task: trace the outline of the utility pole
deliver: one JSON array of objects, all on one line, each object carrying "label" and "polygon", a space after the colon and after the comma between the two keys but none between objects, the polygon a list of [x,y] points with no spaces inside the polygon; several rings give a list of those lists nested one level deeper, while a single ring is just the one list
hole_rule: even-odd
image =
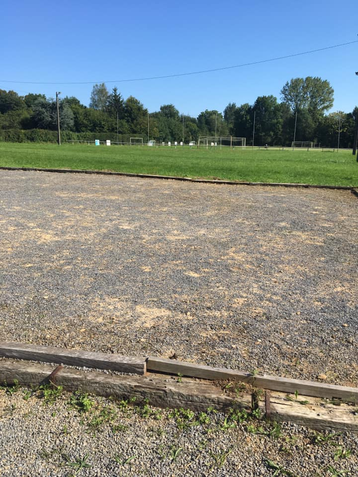
[{"label": "utility pole", "polygon": [[255,132],[256,116],[256,111],[254,111],[253,126],[253,134],[252,147],[254,147],[255,136]]},{"label": "utility pole", "polygon": [[339,113],[338,112],[339,117],[338,115],[338,138],[337,149],[339,152],[340,145],[340,141],[341,125],[341,117]]},{"label": "utility pole", "polygon": [[148,142],[149,144],[150,136],[150,130],[149,115],[149,109],[148,111],[148,117],[147,115],[148,123]]},{"label": "utility pole", "polygon": [[184,146],[185,143],[185,118],[183,114],[182,116],[182,140]]},{"label": "utility pole", "polygon": [[117,122],[116,120],[117,124],[117,142],[118,144],[116,145],[119,145],[119,141],[118,130],[118,112],[117,110],[116,118]]},{"label": "utility pole", "polygon": [[61,92],[56,92],[56,100],[57,114],[57,118],[58,136],[58,145],[61,145],[61,136],[60,123],[60,119],[59,102],[59,94],[60,96]]},{"label": "utility pole", "polygon": [[294,149],[294,145],[296,140],[296,136],[297,122],[297,112],[296,110],[295,117],[294,133],[293,143],[293,147]]},{"label": "utility pole", "polygon": [[[355,132],[353,144],[353,150],[352,154],[355,155],[357,154],[357,163],[358,161],[358,155],[357,151],[358,139],[358,113],[357,111],[355,118]],[[354,73],[357,75],[358,75],[358,71]]]}]

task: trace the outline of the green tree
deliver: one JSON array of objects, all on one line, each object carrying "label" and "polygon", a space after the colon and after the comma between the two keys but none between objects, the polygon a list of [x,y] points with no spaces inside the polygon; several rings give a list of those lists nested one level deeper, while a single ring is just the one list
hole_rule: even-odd
[{"label": "green tree", "polygon": [[[32,120],[36,128],[53,130],[57,130],[57,106],[55,100],[49,100],[40,98],[35,101],[33,108]],[[69,105],[63,100],[59,102],[61,130],[72,130],[74,125],[74,115]]]},{"label": "green tree", "polygon": [[256,113],[255,119],[255,144],[259,145],[268,144],[273,145],[282,143],[282,111],[276,97],[272,96],[262,96],[257,98],[252,108],[252,112]]},{"label": "green tree", "polygon": [[216,110],[206,110],[200,113],[197,119],[197,123],[200,135],[215,136],[219,137],[228,135],[228,127],[225,122],[222,114]]},{"label": "green tree", "polygon": [[91,93],[90,102],[89,106],[94,109],[98,110],[102,110],[102,111],[106,109],[109,93],[105,83],[100,83],[102,84],[96,84],[94,85]]},{"label": "green tree", "polygon": [[111,94],[108,95],[107,101],[106,110],[112,118],[121,120],[124,119],[125,113],[124,101],[121,95],[118,91],[117,87],[114,87]]},{"label": "green tree", "polygon": [[28,93],[30,94],[25,95],[23,99],[24,99],[24,102],[28,108],[32,109],[32,108],[34,104],[38,99],[42,99],[46,100],[46,96],[43,94],[38,94]]},{"label": "green tree", "polygon": [[224,110],[224,119],[227,125],[230,135],[233,135],[234,131],[235,114],[237,107],[235,103],[229,103],[225,109]]},{"label": "green tree", "polygon": [[10,91],[0,90],[0,113],[5,114],[11,111],[16,111],[22,109],[24,109],[26,106],[23,100],[16,92],[12,91]]},{"label": "green tree", "polygon": [[290,106],[291,110],[295,112],[298,110],[308,109],[311,115],[322,114],[333,106],[334,91],[329,82],[318,77],[306,77],[305,79],[301,78],[292,79],[284,85],[281,91],[282,100]]},{"label": "green tree", "polygon": [[252,138],[253,124],[253,114],[252,107],[247,103],[241,105],[236,109],[234,117],[234,125],[233,129],[234,133],[234,136],[239,137],[245,137],[247,141],[247,144],[251,143]]},{"label": "green tree", "polygon": [[124,106],[125,110],[125,119],[128,124],[128,128],[130,133],[138,134],[147,136],[148,116],[148,111],[146,110],[141,102],[132,96],[131,96],[126,99]]}]

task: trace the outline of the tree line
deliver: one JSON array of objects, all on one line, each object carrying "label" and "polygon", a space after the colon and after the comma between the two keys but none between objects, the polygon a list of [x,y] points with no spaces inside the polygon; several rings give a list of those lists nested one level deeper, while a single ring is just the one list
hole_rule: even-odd
[{"label": "tree line", "polygon": [[[290,146],[294,138],[298,141],[311,141],[326,147],[336,147],[349,148],[353,146],[354,135],[358,122],[358,107],[351,112],[343,112],[327,113],[333,106],[334,91],[328,81],[317,77],[293,78],[282,87],[280,101],[274,96],[259,96],[253,104],[243,104],[229,103],[222,112],[215,110],[205,110],[196,117],[180,113],[173,104],[162,105],[158,111],[150,113],[139,100],[132,96],[124,99],[116,86],[110,92],[104,83],[94,85],[90,99],[89,107],[85,106],[75,97],[65,97],[59,101],[60,121],[64,139],[112,139],[112,141],[127,142],[132,135],[159,141],[197,141],[200,136],[232,136],[245,137],[248,145],[254,145]],[[57,111],[56,101],[41,94],[28,94],[22,97],[13,91],[0,90],[0,140],[17,141],[56,141]]]}]

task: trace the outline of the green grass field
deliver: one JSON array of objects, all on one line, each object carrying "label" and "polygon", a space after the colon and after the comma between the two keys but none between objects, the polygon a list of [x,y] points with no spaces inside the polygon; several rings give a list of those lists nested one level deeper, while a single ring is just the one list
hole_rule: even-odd
[{"label": "green grass field", "polygon": [[330,152],[299,150],[262,150],[248,148],[244,149],[203,149],[180,147],[114,146],[75,145],[65,144],[61,146],[50,144],[0,143],[0,166],[16,167],[63,168],[87,170],[102,170],[122,172],[156,174],[197,178],[222,179],[241,181],[296,183],[358,187],[358,163],[350,151]]}]

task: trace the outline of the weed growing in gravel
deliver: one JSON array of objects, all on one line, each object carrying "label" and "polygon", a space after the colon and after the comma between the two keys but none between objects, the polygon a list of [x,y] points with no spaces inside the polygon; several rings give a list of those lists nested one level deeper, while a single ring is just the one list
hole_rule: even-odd
[{"label": "weed growing in gravel", "polygon": [[341,446],[339,446],[336,451],[334,455],[334,460],[337,461],[340,459],[346,459],[350,457],[351,453],[352,452],[348,449],[343,449],[343,447]]},{"label": "weed growing in gravel", "polygon": [[128,426],[121,424],[116,424],[111,427],[113,433],[120,432],[124,432],[128,430]]},{"label": "weed growing in gravel", "polygon": [[87,463],[88,458],[88,454],[87,454],[82,458],[76,458],[75,461],[71,461],[69,457],[65,454],[63,454],[63,456],[68,466],[74,469],[75,473],[74,475],[76,475],[80,470],[91,467],[91,465]]},{"label": "weed growing in gravel", "polygon": [[326,469],[334,476],[337,477],[342,476],[348,473],[348,471],[346,470],[339,470],[330,465],[328,465]]},{"label": "weed growing in gravel", "polygon": [[266,464],[269,469],[274,470],[273,476],[277,476],[284,475],[290,477],[295,477],[295,474],[290,471],[286,469],[282,466],[270,460],[266,460]]},{"label": "weed growing in gravel", "polygon": [[179,429],[186,429],[194,425],[196,425],[199,423],[194,419],[195,417],[195,412],[192,411],[188,409],[178,408],[180,409],[174,409],[174,410],[170,412],[169,417],[175,419],[176,424]]},{"label": "weed growing in gravel", "polygon": [[89,397],[87,393],[82,394],[81,392],[77,391],[71,396],[69,403],[70,405],[76,409],[81,413],[86,413],[90,411],[94,404],[94,401]]},{"label": "weed growing in gravel", "polygon": [[0,386],[0,390],[4,390],[8,395],[12,395],[17,392],[19,391],[20,387],[18,380],[14,379],[13,384],[8,385],[6,381],[5,381],[3,386]]},{"label": "weed growing in gravel", "polygon": [[335,439],[340,435],[340,433],[331,432],[333,433],[326,433],[315,431],[311,437],[311,442],[312,444],[321,445],[328,443],[334,443]]},{"label": "weed growing in gravel", "polygon": [[23,392],[23,399],[26,401],[28,401],[32,395],[32,391],[28,389],[24,389]]},{"label": "weed growing in gravel", "polygon": [[45,398],[44,399],[45,404],[53,404],[62,393],[63,392],[63,388],[62,386],[58,386],[52,383],[50,384],[43,385],[39,387],[39,391],[41,392],[41,397]]},{"label": "weed growing in gravel", "polygon": [[88,425],[89,428],[94,431],[99,429],[102,425],[115,420],[116,416],[116,410],[109,406],[105,406],[107,407],[104,407],[95,415],[89,420]]},{"label": "weed growing in gravel", "polygon": [[[217,467],[219,468],[223,467],[223,466],[225,463],[229,454],[231,453],[233,449],[231,448],[226,451],[222,451],[217,453],[210,453],[210,455],[214,460]],[[211,468],[211,470],[214,466],[214,463]]]},{"label": "weed growing in gravel", "polygon": [[181,447],[177,448],[174,446],[172,446],[170,450],[170,457],[173,462],[175,462],[177,459],[179,455],[183,450]]},{"label": "weed growing in gravel", "polygon": [[124,460],[121,455],[116,455],[115,457],[114,455],[114,460],[119,464],[122,466],[124,466],[128,464],[136,458],[136,456],[132,456],[128,458],[124,458]]}]

